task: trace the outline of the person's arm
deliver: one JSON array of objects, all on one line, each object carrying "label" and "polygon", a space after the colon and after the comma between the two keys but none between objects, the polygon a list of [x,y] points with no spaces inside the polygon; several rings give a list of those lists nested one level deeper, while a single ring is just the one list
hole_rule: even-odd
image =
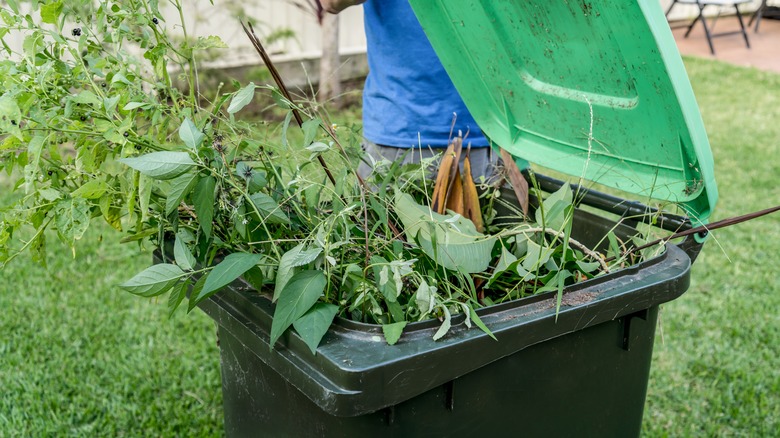
[{"label": "person's arm", "polygon": [[346,8],[350,6],[361,4],[367,0],[320,0],[323,7],[326,11],[330,13],[337,14]]}]

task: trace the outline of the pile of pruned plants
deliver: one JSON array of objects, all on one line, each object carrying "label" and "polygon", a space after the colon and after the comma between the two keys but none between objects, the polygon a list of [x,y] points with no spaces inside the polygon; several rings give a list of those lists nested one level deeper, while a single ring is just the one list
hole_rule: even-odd
[{"label": "pile of pruned plants", "polygon": [[[149,242],[163,250],[163,261],[137,273],[119,287],[146,298],[166,294],[171,313],[184,303],[190,310],[241,276],[275,303],[272,344],[293,325],[313,351],[336,317],[382,325],[388,343],[396,343],[408,323],[429,319],[442,321],[435,338],[446,336],[455,313],[489,333],[475,311],[481,307],[544,292],[559,293],[568,285],[595,277],[629,261],[619,256],[621,243],[611,235],[604,246],[613,254],[600,254],[572,239],[573,195],[568,186],[548,196],[530,187],[536,207],[527,208],[529,193],[512,165],[498,180],[472,179],[468,167],[468,140],[453,139],[453,145],[439,157],[410,166],[363,157],[353,137],[334,127],[320,106],[294,100],[283,87],[239,83],[230,90],[199,88],[199,53],[226,47],[218,37],[190,39],[184,22],[167,23],[157,1],[99,2],[86,18],[76,2],[23,3],[9,0],[0,3],[2,58],[0,62],[0,168],[6,172],[19,200],[0,209],[0,265],[24,253],[45,264],[51,231],[74,250],[89,226],[104,220],[116,232],[112,237],[131,244]],[[263,138],[267,123],[236,118],[258,93],[271,94],[285,115],[272,142]],[[370,162],[375,170],[365,181],[354,173],[361,159]],[[16,50],[7,41],[12,35],[23,35],[23,46]],[[182,2],[171,0],[164,6],[181,12]],[[512,180],[515,192],[502,190]]]}]

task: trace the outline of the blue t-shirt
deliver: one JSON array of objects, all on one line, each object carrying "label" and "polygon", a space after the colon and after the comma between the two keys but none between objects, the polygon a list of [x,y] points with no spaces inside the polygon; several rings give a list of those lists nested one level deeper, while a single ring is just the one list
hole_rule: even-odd
[{"label": "blue t-shirt", "polygon": [[405,148],[418,146],[447,147],[450,136],[453,114],[458,114],[452,135],[457,137],[459,129],[464,136],[468,133],[465,143],[471,143],[472,147],[483,147],[489,144],[463,102],[431,46],[407,0],[367,0],[364,4],[364,16],[367,46],[369,72],[363,94],[363,133],[365,138],[377,144]]}]

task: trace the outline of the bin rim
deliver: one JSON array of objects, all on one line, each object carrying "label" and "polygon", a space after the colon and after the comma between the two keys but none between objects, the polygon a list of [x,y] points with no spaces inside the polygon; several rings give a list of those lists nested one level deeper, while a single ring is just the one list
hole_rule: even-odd
[{"label": "bin rim", "polygon": [[339,417],[359,416],[395,405],[533,345],[609,321],[625,317],[675,299],[684,293],[689,286],[691,261],[685,252],[670,244],[664,253],[655,258],[604,277],[566,288],[560,311],[556,310],[554,294],[543,294],[492,307],[482,312],[480,317],[498,339],[494,340],[481,330],[456,324],[446,338],[434,342],[432,335],[435,328],[424,324],[406,334],[396,345],[388,346],[380,333],[369,327],[358,328],[335,323],[328,332],[314,355],[296,332],[288,331],[271,350],[269,336],[274,306],[268,297],[257,293],[247,284],[239,281],[197,305],[223,329],[227,330],[258,357],[327,413]]},{"label": "bin rim", "polygon": [[712,153],[688,76],[661,7],[656,0],[612,0],[601,2],[552,2],[546,1],[502,2],[451,0],[409,0],[434,49],[479,127],[493,143],[518,157],[553,170],[618,189],[642,198],[674,202],[682,207],[695,225],[707,223],[718,197]]}]

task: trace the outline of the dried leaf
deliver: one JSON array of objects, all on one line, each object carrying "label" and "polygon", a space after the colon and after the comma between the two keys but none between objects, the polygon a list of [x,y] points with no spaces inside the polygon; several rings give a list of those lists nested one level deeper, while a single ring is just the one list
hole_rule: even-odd
[{"label": "dried leaf", "polygon": [[463,196],[464,210],[463,215],[468,218],[474,223],[475,227],[478,232],[483,232],[484,226],[479,200],[479,195],[472,177],[469,155],[467,155],[464,160],[463,190]]},{"label": "dried leaf", "polygon": [[464,196],[462,180],[458,166],[456,167],[454,175],[455,177],[452,183],[450,184],[447,202],[447,209],[464,216]]},{"label": "dried leaf", "polygon": [[434,187],[432,202],[431,206],[432,210],[443,215],[446,202],[447,187],[450,179],[450,172],[452,168],[452,161],[455,157],[453,144],[451,144],[444,153],[441,160],[439,169]]},{"label": "dried leaf", "polygon": [[504,149],[499,150],[511,184],[524,215],[528,216],[529,206],[529,189],[528,184],[516,164],[512,155]]}]

